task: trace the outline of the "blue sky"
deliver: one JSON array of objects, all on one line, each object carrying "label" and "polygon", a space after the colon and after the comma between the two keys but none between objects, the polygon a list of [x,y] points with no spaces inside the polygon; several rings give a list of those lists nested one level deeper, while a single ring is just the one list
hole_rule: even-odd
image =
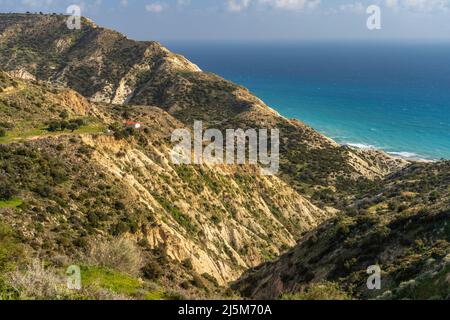
[{"label": "blue sky", "polygon": [[[0,12],[21,12],[25,11],[64,12],[70,4],[79,4],[82,9],[82,14],[93,19],[99,24],[119,31],[134,39],[145,40],[238,40],[242,41],[275,40],[353,40],[357,39],[372,40],[450,40],[450,0],[91,0],[0,0]],[[366,26],[367,15],[366,10],[371,3],[380,6],[382,15],[382,30],[369,31]]]}]

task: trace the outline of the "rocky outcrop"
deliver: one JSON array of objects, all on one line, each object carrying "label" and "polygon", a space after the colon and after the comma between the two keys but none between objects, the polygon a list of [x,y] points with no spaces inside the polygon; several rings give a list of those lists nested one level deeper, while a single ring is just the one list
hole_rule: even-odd
[{"label": "rocky outcrop", "polygon": [[26,70],[22,68],[22,69],[15,70],[8,72],[8,75],[14,78],[17,78],[25,80],[36,80],[35,76],[30,73]]}]

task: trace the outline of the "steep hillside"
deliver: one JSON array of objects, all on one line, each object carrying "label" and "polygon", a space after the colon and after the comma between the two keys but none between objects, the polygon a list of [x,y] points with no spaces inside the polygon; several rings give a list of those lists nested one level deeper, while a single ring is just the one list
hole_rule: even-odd
[{"label": "steep hillside", "polygon": [[380,152],[367,153],[339,146],[302,123],[283,118],[244,88],[223,79],[213,74],[203,72],[183,57],[170,52],[158,43],[133,41],[116,32],[99,27],[84,18],[81,30],[70,31],[66,26],[66,17],[61,16],[2,14],[0,18],[0,68],[17,75],[64,84],[93,101],[117,104],[153,105],[164,109],[191,128],[194,120],[203,120],[207,126],[220,129],[233,128],[267,128],[278,127],[281,131],[282,178],[319,205],[344,206],[354,195],[356,191],[370,186],[372,181],[407,165],[404,161],[391,158]]},{"label": "steep hillside", "polygon": [[[410,299],[449,299],[450,293],[450,161],[433,164],[416,164],[390,177],[379,187],[347,209],[347,215],[326,223],[303,238],[297,247],[274,262],[263,265],[249,272],[233,286],[247,296],[255,298],[277,298],[284,294],[294,294],[306,289],[315,283],[326,281],[335,282],[357,298]],[[382,290],[368,291],[366,284],[368,276],[366,269],[372,265],[380,265],[382,272]]]},{"label": "steep hillside", "polygon": [[[283,118],[244,88],[198,68],[183,57],[172,53],[156,42],[136,42],[83,18],[83,29],[73,31],[66,28],[66,17],[56,15],[0,14],[0,240],[0,292],[25,293],[24,278],[13,274],[31,268],[36,274],[40,270],[30,261],[36,257],[59,272],[72,263],[81,265],[88,278],[113,282],[101,288],[131,298],[177,298],[179,294],[195,297],[224,297],[226,286],[252,267],[233,287],[248,298],[276,298],[287,293],[295,293],[326,280],[337,284],[355,298],[392,297],[390,298],[447,296],[449,237],[449,163],[412,164],[377,151],[366,151],[340,146],[299,121]],[[170,161],[171,135],[176,128],[192,128],[194,120],[204,121],[204,127],[221,129],[276,128],[280,130],[281,166],[279,176],[259,176],[257,166],[176,166]],[[116,252],[136,253],[134,273],[128,274],[116,264],[99,262],[108,254],[98,255],[108,246]],[[365,269],[379,263],[384,271],[383,292],[368,292],[365,288]],[[125,129],[124,121],[140,121],[144,126],[138,130]],[[98,298],[99,291],[86,295]],[[265,263],[282,255],[276,262]]]},{"label": "steep hillside", "polygon": [[66,27],[66,16],[51,15],[13,14],[0,14],[0,43],[1,53],[0,62],[2,69],[13,72],[17,75],[25,75],[29,78],[54,81],[68,86],[94,101],[121,104],[130,99],[137,88],[149,80],[151,74],[165,73],[167,69],[189,71],[200,71],[198,68],[182,57],[173,54],[156,42],[139,42],[130,40],[116,32],[99,27],[83,17],[81,30],[71,30]]},{"label": "steep hillside", "polygon": [[[275,257],[296,243],[301,234],[310,230],[332,215],[316,207],[277,177],[265,177],[254,173],[259,169],[251,166],[232,167],[175,166],[170,162],[171,132],[185,126],[160,108],[145,106],[115,106],[93,104],[73,91],[36,82],[14,79],[0,72],[0,83],[3,89],[0,93],[0,113],[6,133],[0,140],[0,168],[1,184],[0,215],[2,222],[18,230],[29,250],[47,259],[53,259],[59,256],[74,258],[80,256],[96,241],[124,236],[134,239],[149,254],[148,261],[160,259],[158,263],[165,272],[155,280],[191,294],[195,286],[185,284],[193,277],[205,277],[222,286],[236,279],[245,270]],[[130,118],[139,120],[145,126],[139,131],[130,132],[122,129],[121,123]],[[64,121],[66,126],[50,130],[55,122],[60,126]],[[79,124],[76,128],[68,128],[71,123]]]}]

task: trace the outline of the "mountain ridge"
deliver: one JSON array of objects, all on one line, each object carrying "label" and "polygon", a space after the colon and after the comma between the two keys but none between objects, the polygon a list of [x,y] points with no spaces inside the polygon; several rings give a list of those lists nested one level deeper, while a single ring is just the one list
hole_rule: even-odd
[{"label": "mountain ridge", "polygon": [[[51,261],[59,260],[58,255],[77,257],[73,263],[88,263],[82,258],[89,246],[121,236],[133,240],[145,254],[147,280],[155,281],[165,288],[175,288],[190,297],[224,297],[227,285],[235,281],[234,288],[245,296],[278,298],[285,291],[270,291],[266,296],[253,294],[259,281],[245,270],[258,267],[265,271],[265,262],[301,249],[296,244],[325,228],[336,219],[351,219],[350,208],[380,190],[380,185],[393,182],[391,176],[411,167],[412,163],[391,157],[380,151],[357,150],[339,145],[298,120],[286,119],[244,88],[213,74],[204,72],[185,58],[172,53],[156,42],[135,42],[116,32],[102,28],[83,18],[82,30],[72,31],[65,26],[65,15],[0,14],[0,71],[0,112],[6,137],[0,137],[0,174],[11,186],[8,201],[0,209],[0,216],[9,224],[19,230],[25,244]],[[171,132],[181,128],[192,129],[193,121],[203,121],[205,128],[229,129],[278,128],[281,134],[280,174],[272,177],[258,176],[255,166],[175,166],[170,162]],[[142,122],[143,130],[125,131],[122,123],[131,120]],[[422,169],[430,175],[436,163]],[[249,284],[240,276],[244,273],[254,281]],[[29,176],[24,175],[24,164],[29,167]]]},{"label": "mountain ridge", "polygon": [[[95,26],[83,19],[82,30],[70,31],[65,25],[66,16],[26,15],[3,15],[0,25],[2,51],[4,59],[0,60],[0,67],[6,71],[16,72],[24,69],[40,80],[62,83],[94,101],[124,103],[143,105],[156,105],[166,110],[187,125],[192,126],[195,120],[201,120],[208,126],[220,129],[232,127],[245,129],[250,128],[282,126],[286,128],[283,139],[292,141],[289,146],[281,150],[283,174],[305,166],[305,161],[312,169],[302,174],[314,184],[323,181],[323,187],[335,183],[333,175],[341,176],[350,186],[357,177],[373,180],[405,166],[407,162],[392,158],[379,151],[365,152],[342,147],[300,122],[285,119],[244,88],[210,73],[201,72],[199,68],[183,57],[173,54],[156,42],[137,42],[129,39],[117,32]],[[20,50],[14,52],[16,62],[6,61],[12,46],[24,43]],[[12,34],[11,28],[15,28],[24,31],[20,36],[16,33]],[[44,61],[36,63],[36,56],[38,60],[48,57]],[[38,73],[36,68],[41,62],[42,66]],[[40,37],[47,40],[35,43]],[[60,50],[61,43],[67,43]],[[310,159],[311,154],[318,159]],[[320,158],[327,159],[318,163]],[[294,186],[298,185],[297,181],[293,181]],[[8,28],[8,23],[14,25]],[[31,30],[30,25],[36,25]],[[27,62],[31,54],[32,59]]]}]

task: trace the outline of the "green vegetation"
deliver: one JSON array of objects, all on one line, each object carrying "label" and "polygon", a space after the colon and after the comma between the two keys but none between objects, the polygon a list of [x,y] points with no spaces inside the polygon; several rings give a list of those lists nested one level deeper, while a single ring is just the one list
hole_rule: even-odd
[{"label": "green vegetation", "polygon": [[81,268],[82,280],[82,285],[87,286],[97,286],[106,289],[110,290],[115,293],[126,295],[136,295],[142,288],[142,283],[134,277],[106,268],[100,267],[87,267],[85,266]]},{"label": "green vegetation", "polygon": [[[432,164],[415,164],[396,174],[370,190],[370,194],[378,195],[363,198],[347,208],[346,213],[316,229],[314,233],[276,262],[249,273],[236,287],[243,293],[252,292],[252,288],[258,287],[258,281],[289,266],[289,273],[283,272],[279,279],[289,287],[298,284],[308,287],[311,280],[317,277],[315,270],[330,270],[320,280],[336,283],[345,290],[352,293],[352,297],[358,299],[378,298],[387,299],[447,299],[449,283],[448,255],[450,251],[450,189],[448,185],[450,169],[450,160]],[[384,293],[368,291],[365,285],[367,266],[379,264],[383,272]],[[306,292],[288,298],[305,298]]]},{"label": "green vegetation", "polygon": [[[106,129],[106,126],[100,123],[90,123],[84,125],[80,127],[72,128],[67,126],[64,131],[60,128],[57,130],[53,130],[48,127],[44,125],[39,128],[27,129],[17,129],[10,131],[8,131],[4,137],[0,137],[0,144],[7,144],[29,140],[35,138],[53,137],[62,135],[70,133],[75,135],[78,134],[89,134],[104,133]],[[66,129],[71,131],[65,131]]]},{"label": "green vegetation", "polygon": [[197,226],[193,223],[189,217],[184,214],[175,206],[174,206],[167,200],[163,197],[158,195],[154,195],[155,198],[166,211],[171,214],[174,219],[187,231],[192,234],[197,234],[198,230]]},{"label": "green vegetation", "polygon": [[1,222],[0,223],[0,300],[5,299],[9,299],[15,295],[14,291],[8,283],[7,278],[7,273],[12,271],[20,265],[25,259],[25,252],[24,247],[21,243],[21,240],[18,234],[10,227]]},{"label": "green vegetation", "polygon": [[[153,300],[178,299],[182,296],[174,292],[167,292],[160,286],[152,282],[147,282],[139,278],[139,274],[124,273],[118,270],[130,265],[130,261],[124,261],[123,256],[127,256],[141,254],[133,243],[125,239],[116,239],[100,247],[101,253],[89,251],[80,261],[81,283],[81,290],[71,290],[66,286],[67,279],[65,274],[66,268],[61,266],[55,267],[51,261],[43,261],[35,259],[28,263],[24,263],[24,251],[17,235],[4,225],[0,225],[0,295],[1,299],[14,300],[42,299],[47,300],[61,299],[65,300],[106,299],[140,299]],[[132,253],[120,252],[122,256],[118,258],[117,252],[113,252],[119,249],[131,249]],[[114,267],[100,266],[99,263]],[[93,246],[99,246],[95,242]]]},{"label": "green vegetation", "polygon": [[14,198],[10,200],[0,200],[0,208],[9,208],[18,207],[22,205],[23,203],[23,201],[19,198]]},{"label": "green vegetation", "polygon": [[327,282],[323,282],[321,283],[317,283],[312,285],[307,289],[300,293],[294,294],[286,294],[281,297],[281,300],[350,300],[351,296],[346,292],[341,289],[338,284]]},{"label": "green vegetation", "polygon": [[157,291],[150,291],[146,294],[145,299],[146,300],[167,300],[168,298],[167,294],[165,292],[156,290]]},{"label": "green vegetation", "polygon": [[76,130],[85,125],[85,121],[82,119],[72,119],[68,121],[64,119],[65,120],[59,120],[61,121],[55,120],[51,121],[48,125],[48,129],[47,130],[51,132],[62,131],[63,133],[66,129],[67,130],[71,131],[72,133]]},{"label": "green vegetation", "polygon": [[[449,163],[414,164],[402,171],[383,157],[338,146],[300,122],[279,117],[245,89],[210,73],[198,72],[186,61],[152,42],[135,42],[116,32],[96,27],[86,20],[82,30],[68,31],[63,16],[0,14],[0,69],[27,71],[39,80],[18,80],[0,71],[0,217],[22,233],[0,223],[0,291],[3,298],[14,286],[16,299],[182,299],[183,295],[165,288],[180,288],[184,294],[197,298],[224,297],[217,273],[199,275],[195,267],[205,259],[229,275],[241,273],[243,267],[238,258],[248,264],[277,258],[280,251],[288,251],[277,260],[253,269],[233,287],[245,296],[268,294],[269,298],[298,299],[360,299],[379,298],[378,293],[366,291],[367,266],[379,264],[383,270],[384,296],[391,299],[448,298],[450,236]],[[221,129],[278,128],[281,133],[281,179],[258,176],[247,166],[226,170],[195,166],[172,166],[167,156],[172,130],[192,125],[194,120],[202,120],[205,126]],[[73,262],[66,258],[79,259],[85,288],[79,293],[67,292],[63,267]],[[105,100],[116,98],[115,90],[123,78],[130,78],[127,84],[135,93],[125,105],[95,104],[86,99],[105,94]],[[142,130],[124,129],[123,120],[138,119],[146,124]],[[292,294],[279,293],[280,288],[305,288]],[[116,139],[100,135],[109,126]],[[148,66],[133,77],[136,64]],[[298,240],[300,245],[289,251],[288,245]],[[330,206],[332,210],[318,210],[310,201],[322,208]],[[58,86],[49,85],[50,80],[60,82]],[[194,246],[200,252],[188,252]],[[180,244],[180,234],[187,243]],[[90,140],[80,134],[93,135]],[[184,257],[181,263],[174,256]]]},{"label": "green vegetation", "polygon": [[20,242],[20,238],[18,234],[10,227],[0,222],[0,277],[8,271],[12,270],[16,267],[18,263],[22,261],[24,257],[23,247]]}]

